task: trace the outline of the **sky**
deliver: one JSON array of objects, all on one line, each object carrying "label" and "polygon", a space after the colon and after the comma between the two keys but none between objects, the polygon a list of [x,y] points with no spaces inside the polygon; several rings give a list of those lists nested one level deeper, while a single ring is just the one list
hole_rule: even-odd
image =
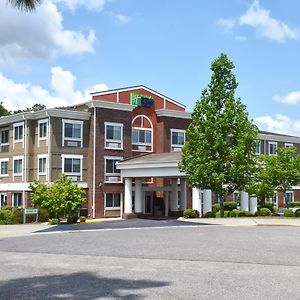
[{"label": "sky", "polygon": [[136,85],[144,85],[186,105],[188,111],[192,111],[203,90],[209,84],[211,73],[210,66],[212,61],[223,52],[235,63],[234,73],[239,84],[236,94],[247,107],[250,118],[263,130],[300,136],[300,21],[299,16],[300,0],[156,0],[43,0],[34,13],[23,12],[11,7],[5,0],[0,0],[0,99],[6,108],[11,110],[31,106],[36,103],[41,103],[51,107],[80,103],[90,99],[89,91],[100,91]]}]

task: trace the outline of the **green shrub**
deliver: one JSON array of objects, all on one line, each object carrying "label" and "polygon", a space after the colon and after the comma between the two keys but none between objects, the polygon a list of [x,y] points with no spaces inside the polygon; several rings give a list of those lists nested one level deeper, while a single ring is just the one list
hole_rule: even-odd
[{"label": "green shrub", "polygon": [[38,208],[38,221],[41,222],[47,222],[49,219],[49,215],[46,209],[42,208]]},{"label": "green shrub", "polygon": [[300,217],[300,208],[298,209],[294,212],[294,216],[296,217]]},{"label": "green shrub", "polygon": [[188,219],[189,218],[195,218],[199,217],[199,212],[197,210],[191,209],[186,209],[185,211],[184,209],[183,216],[183,217]]},{"label": "green shrub", "polygon": [[0,225],[9,224],[13,224],[13,218],[12,211],[8,209],[1,209],[0,212]]},{"label": "green shrub", "polygon": [[[220,218],[221,216],[221,212],[219,211],[215,213],[216,218]],[[224,218],[230,217],[229,216],[229,211],[224,211]]]},{"label": "green shrub", "polygon": [[263,207],[259,209],[258,215],[261,216],[270,216],[271,214],[271,213],[270,209],[266,208],[267,207]]},{"label": "green shrub", "polygon": [[49,224],[52,225],[56,225],[60,223],[59,219],[53,218],[54,219],[49,219]]},{"label": "green shrub", "polygon": [[84,216],[80,216],[79,220],[80,218],[80,223],[82,223],[86,222],[86,217]]},{"label": "green shrub", "polygon": [[237,208],[237,202],[224,202],[224,211],[232,211],[232,210]]},{"label": "green shrub", "polygon": [[78,219],[78,216],[76,215],[70,215],[72,216],[68,216],[67,221],[68,224],[72,224],[77,223]]},{"label": "green shrub", "polygon": [[23,209],[21,208],[16,208],[14,209],[13,207],[13,224],[22,224],[23,222]]},{"label": "green shrub", "polygon": [[212,206],[212,210],[215,214],[216,213],[220,210],[220,204],[213,204]]},{"label": "green shrub", "polygon": [[300,209],[300,201],[296,201],[292,202],[289,202],[288,204],[288,208],[290,208],[299,207]]},{"label": "green shrub", "polygon": [[284,216],[287,217],[294,217],[295,216],[294,212],[290,209],[288,209],[284,212]]},{"label": "green shrub", "polygon": [[235,215],[235,217],[239,217],[238,216],[240,212],[240,210],[238,209],[233,209],[232,211]]},{"label": "green shrub", "polygon": [[265,203],[260,202],[258,205],[258,209],[263,208],[268,208],[272,213],[274,209],[274,205],[273,202],[269,201],[265,201]]},{"label": "green shrub", "polygon": [[203,218],[215,218],[216,216],[214,212],[213,211],[210,211],[206,212],[203,216]]},{"label": "green shrub", "polygon": [[247,211],[240,211],[238,215],[238,217],[252,217],[253,216],[251,212]]}]

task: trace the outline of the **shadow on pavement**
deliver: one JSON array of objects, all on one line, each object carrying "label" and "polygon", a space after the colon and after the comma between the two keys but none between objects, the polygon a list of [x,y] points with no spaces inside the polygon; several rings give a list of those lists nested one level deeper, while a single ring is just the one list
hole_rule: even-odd
[{"label": "shadow on pavement", "polygon": [[110,298],[117,299],[140,299],[145,297],[136,291],[148,288],[156,288],[169,285],[169,283],[161,281],[137,280],[132,281],[118,278],[108,278],[95,276],[93,273],[85,272],[63,275],[40,276],[3,281],[0,284],[0,296],[2,300],[15,299],[13,300],[24,299],[36,300],[45,299],[72,299],[76,300],[89,299]]}]

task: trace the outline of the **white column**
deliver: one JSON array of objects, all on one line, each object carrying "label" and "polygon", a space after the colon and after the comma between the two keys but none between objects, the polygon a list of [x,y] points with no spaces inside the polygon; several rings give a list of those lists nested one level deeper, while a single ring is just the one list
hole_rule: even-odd
[{"label": "white column", "polygon": [[212,211],[212,191],[209,189],[204,189],[203,192],[203,214],[204,214],[209,211]]},{"label": "white column", "polygon": [[193,188],[192,191],[192,209],[196,210],[198,211],[200,216],[201,216],[202,209],[201,206],[202,206],[201,199],[201,190],[196,188]]},{"label": "white column", "polygon": [[169,202],[169,193],[170,192],[166,191],[164,193],[164,198],[165,212],[165,216],[168,216]]},{"label": "white column", "polygon": [[172,191],[171,198],[172,196],[171,201],[171,211],[178,211],[178,179],[176,178],[177,179],[172,179]]},{"label": "white column", "polygon": [[253,196],[250,196],[249,205],[250,203],[250,211],[253,215],[254,214],[257,212],[257,197]]},{"label": "white column", "polygon": [[142,182],[141,178],[136,178],[135,181],[135,212],[138,213],[142,213]]},{"label": "white column", "polygon": [[185,178],[181,178],[180,181],[180,211],[184,211],[187,207],[187,200],[186,193],[187,195],[186,184],[186,180]]},{"label": "white column", "polygon": [[124,206],[124,213],[132,213],[132,179],[130,178],[125,178],[125,189]]},{"label": "white column", "polygon": [[240,196],[240,210],[243,211],[249,211],[249,204],[248,197],[248,193],[244,191],[241,191]]}]

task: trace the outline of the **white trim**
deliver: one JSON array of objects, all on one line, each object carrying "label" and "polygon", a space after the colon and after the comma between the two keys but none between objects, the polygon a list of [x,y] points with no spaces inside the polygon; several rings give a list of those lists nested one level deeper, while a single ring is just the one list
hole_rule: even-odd
[{"label": "white trim", "polygon": [[[173,149],[177,148],[180,149],[184,146],[186,139],[186,130],[181,129],[171,128],[170,131],[170,151],[176,151]],[[173,144],[172,141],[172,136],[173,132],[182,133],[184,134],[184,142],[181,146],[181,144]],[[177,151],[179,151],[178,149]]]},{"label": "white trim", "polygon": [[[256,140],[255,149],[255,153],[256,155],[260,155],[261,153],[261,140]],[[256,152],[257,147],[256,149],[257,144],[259,147],[259,152]]]},{"label": "white trim", "polygon": [[[40,141],[44,141],[48,139],[48,128],[49,124],[48,119],[40,119],[42,120],[38,120],[38,148],[40,145]],[[40,137],[40,125],[42,124],[46,124],[46,136],[44,137]]]},{"label": "white trim", "polygon": [[290,202],[294,202],[294,191],[292,190],[288,190],[290,191],[286,191],[284,195],[284,203],[287,204],[286,198],[286,194],[291,193],[292,194],[292,198]]},{"label": "white trim", "polygon": [[[106,173],[106,163],[107,165],[106,161],[109,160],[117,160],[119,161],[123,159],[123,157],[117,156],[104,156],[104,179],[105,183],[119,183],[123,182],[121,180],[121,174],[119,173]],[[119,177],[119,181],[116,181],[114,182],[106,180],[106,177]]]},{"label": "white trim", "polygon": [[[22,148],[24,148],[24,130],[25,132],[24,127],[25,127],[24,125],[24,121],[22,122],[14,123],[13,126],[13,149],[15,148],[14,145],[14,144],[18,143],[22,143]],[[22,139],[15,140],[15,128],[17,127],[21,127],[23,128],[22,131],[23,135],[22,133]]]},{"label": "white trim", "polygon": [[[84,122],[80,120],[62,119],[62,126],[63,124],[62,133],[62,144],[63,148],[65,145],[65,141],[73,141],[80,142],[81,149],[83,146],[83,126]],[[73,138],[65,137],[65,125],[66,123],[71,124],[76,124],[81,126],[80,133],[81,131],[81,137],[79,138]]]},{"label": "white trim", "polygon": [[96,190],[95,192],[96,184],[96,169],[95,171],[96,163],[96,122],[97,118],[96,113],[97,113],[97,109],[94,107],[93,126],[93,183],[92,202],[92,214],[93,220],[95,217],[95,213],[96,209],[95,204],[96,206]]},{"label": "white trim", "polygon": [[[48,167],[48,154],[39,154],[37,157],[37,172],[38,178],[41,176],[46,176],[46,181],[48,181],[48,180],[47,176],[48,177],[47,173]],[[40,172],[39,165],[39,161],[40,159],[44,159],[44,158],[46,159],[46,163],[45,172]]]},{"label": "white trim", "polygon": [[300,143],[300,137],[284,135],[269,133],[263,133],[259,132],[258,134],[258,138],[262,140],[269,141],[285,142],[296,143]]},{"label": "white trim", "polygon": [[278,148],[278,143],[273,141],[268,141],[268,155],[271,156],[276,156],[277,154],[278,153],[272,154],[270,152],[270,145],[276,145],[276,151]]},{"label": "white trim", "polygon": [[[82,172],[83,166],[83,155],[67,154],[63,154],[61,155],[62,161],[62,173],[66,175],[67,176],[80,176],[80,181],[82,181],[82,176],[83,170]],[[64,161],[66,158],[71,159],[80,159],[80,172],[65,172],[64,169]]]},{"label": "white trim", "polygon": [[[9,175],[8,170],[9,158],[1,158],[0,161],[0,178],[4,177],[8,177]],[[2,170],[1,165],[2,162],[7,162],[7,173],[5,174],[1,174],[1,168]]]},{"label": "white trim", "polygon": [[[141,152],[153,152],[153,142],[154,136],[153,138],[154,133],[153,126],[151,119],[147,116],[141,114],[136,116],[135,116],[132,121],[132,133],[134,129],[137,130],[139,130],[150,131],[151,135],[151,141],[150,143],[142,142],[133,142],[133,133],[132,136],[132,142],[131,140],[132,145],[141,146],[150,146],[151,148],[151,150],[146,150],[132,149],[132,151]],[[141,127],[139,127],[133,126],[134,122],[139,118],[141,118]],[[148,121],[150,124],[151,128],[145,127],[144,126],[144,119],[148,120]]]},{"label": "white trim", "polygon": [[52,117],[48,116],[48,163],[47,168],[48,166],[47,171],[47,182],[51,181],[51,146],[52,142],[51,129],[51,118]]},{"label": "white trim", "polygon": [[[17,177],[22,177],[22,182],[24,178],[24,155],[20,156],[13,156],[13,166],[12,170],[13,176],[13,180],[14,182],[14,178]],[[14,173],[14,169],[15,161],[17,160],[22,160],[22,173]],[[24,184],[23,185],[24,187]]]},{"label": "white trim", "polygon": [[292,147],[294,147],[294,144],[292,143],[284,143],[285,148]]},{"label": "white trim", "polygon": [[165,109],[159,109],[155,111],[158,118],[159,117],[170,117],[186,119],[191,120],[191,113],[186,111],[180,111]]},{"label": "white trim", "polygon": [[[10,145],[9,144],[9,126],[7,126],[0,129],[0,143],[1,147],[4,146]],[[4,131],[8,131],[8,142],[6,143],[2,143],[2,132]]]},{"label": "white trim", "polygon": [[[104,148],[106,149],[119,150],[123,150],[123,138],[124,124],[122,123],[108,122],[104,122],[104,133],[105,137],[104,142]],[[108,139],[107,138],[107,126],[110,126],[121,127],[121,138],[120,140]],[[107,146],[107,143],[114,143],[121,144],[119,145],[121,146],[116,148]]]},{"label": "white trim", "polygon": [[94,107],[99,108],[104,108],[108,109],[125,111],[129,111],[131,112],[135,107],[135,106],[128,104],[118,102],[114,102],[98,100],[93,100],[91,101],[86,103],[86,105],[90,108]]}]

